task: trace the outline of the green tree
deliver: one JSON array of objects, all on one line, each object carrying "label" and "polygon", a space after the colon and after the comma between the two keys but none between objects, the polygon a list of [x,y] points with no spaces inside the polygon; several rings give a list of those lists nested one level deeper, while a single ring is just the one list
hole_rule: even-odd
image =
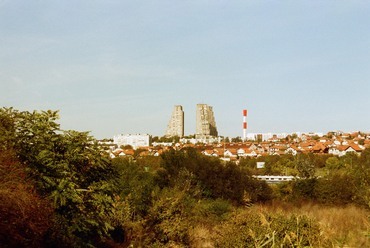
[{"label": "green tree", "polygon": [[329,204],[342,205],[352,203],[355,197],[356,193],[355,181],[354,177],[349,174],[335,172],[326,177],[317,179],[314,189],[314,196],[317,201],[321,203]]},{"label": "green tree", "polygon": [[340,168],[341,164],[338,158],[334,156],[335,157],[330,157],[326,160],[325,165],[326,163],[326,167],[329,171],[332,170],[336,170]]},{"label": "green tree", "polygon": [[231,142],[235,143],[242,142],[242,140],[240,136],[238,136],[236,137],[231,139]]},{"label": "green tree", "polygon": [[129,160],[125,158],[116,158],[112,160],[112,165],[115,170],[115,174],[118,176],[116,182],[115,181],[116,187],[115,185],[116,194],[120,196],[121,199],[126,199],[128,204],[130,205],[132,215],[141,218],[145,216],[149,207],[150,207],[152,200],[152,196],[151,194],[155,187],[154,177],[154,173],[147,172],[146,166],[140,166],[137,162]]},{"label": "green tree", "polygon": [[179,151],[172,150],[162,154],[162,164],[163,170],[158,170],[158,180],[161,187],[173,187],[183,181],[183,176],[189,174],[193,176],[192,182],[194,187],[199,185],[202,190],[203,196],[215,199],[220,198],[233,201],[240,204],[244,202],[244,196],[247,190],[250,198],[256,201],[261,199],[266,201],[266,197],[269,193],[268,192],[261,198],[258,197],[263,194],[264,190],[268,191],[268,187],[263,187],[264,182],[260,182],[256,183],[256,180],[252,179],[247,171],[234,163],[223,163],[218,158],[208,157],[203,155],[199,152],[192,148],[190,148]]},{"label": "green tree", "polygon": [[298,176],[302,178],[311,178],[315,176],[315,171],[316,173],[315,167],[311,160],[310,159],[307,155],[299,155],[301,156],[297,156],[296,164],[296,168],[298,171]]},{"label": "green tree", "polygon": [[2,108],[0,112],[0,118],[1,122],[0,135],[5,141],[6,146],[15,150],[21,162],[26,165],[28,174],[35,182],[37,191],[43,196],[48,197],[54,204],[58,229],[53,238],[57,240],[61,238],[63,242],[58,241],[52,245],[58,246],[62,243],[72,245],[94,245],[96,241],[105,236],[112,227],[109,222],[109,217],[114,211],[111,185],[110,181],[114,178],[110,164],[110,160],[107,154],[102,151],[94,138],[83,132],[69,131],[63,131],[56,121],[59,117],[57,111],[44,111],[22,112],[12,109]]},{"label": "green tree", "polygon": [[361,155],[358,159],[357,161],[355,157],[351,160],[351,173],[355,179],[356,185],[357,200],[359,203],[364,205],[370,208],[370,148],[368,148],[363,151],[362,151]]}]

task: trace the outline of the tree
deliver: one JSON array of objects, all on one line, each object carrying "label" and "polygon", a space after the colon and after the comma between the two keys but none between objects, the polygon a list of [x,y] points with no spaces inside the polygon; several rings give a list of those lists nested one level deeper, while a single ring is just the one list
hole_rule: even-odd
[{"label": "tree", "polygon": [[314,197],[318,202],[328,204],[343,205],[347,204],[352,203],[355,198],[356,193],[355,180],[353,176],[346,173],[341,173],[335,172],[326,177],[317,179],[314,189]]},{"label": "tree", "polygon": [[212,157],[204,156],[193,148],[189,148],[178,151],[172,150],[162,154],[162,170],[157,171],[159,184],[162,188],[167,187],[174,187],[191,178],[193,188],[200,186],[203,196],[208,198],[215,199],[220,198],[232,201],[239,204],[243,203],[246,190],[252,199],[257,201],[261,199],[258,195],[264,195],[262,200],[265,200],[265,196],[262,191],[269,190],[261,185],[266,183],[265,182],[257,183],[249,175],[246,170],[238,166],[234,163],[222,163],[220,159]]},{"label": "tree", "polygon": [[159,137],[157,136],[153,136],[153,138],[152,136],[150,140],[151,142],[150,141],[151,145],[153,142],[158,142],[159,141]]},{"label": "tree", "polygon": [[3,108],[0,112],[1,127],[0,134],[6,146],[15,150],[21,162],[26,165],[28,174],[35,182],[38,193],[50,199],[54,206],[59,233],[53,237],[57,239],[63,238],[63,242],[56,242],[53,246],[68,242],[72,245],[93,245],[97,239],[104,237],[112,227],[109,222],[109,216],[114,212],[113,203],[112,186],[110,182],[115,176],[112,172],[108,155],[101,150],[95,139],[84,132],[68,131],[61,130],[59,124],[55,122],[59,117],[57,111],[46,111],[20,112],[16,110]]},{"label": "tree", "polygon": [[296,165],[296,169],[298,170],[299,176],[299,177],[304,178],[311,178],[315,176],[315,172],[316,172],[314,164],[311,162],[308,156],[303,155],[298,157],[297,156]]},{"label": "tree", "polygon": [[355,178],[356,186],[356,190],[358,198],[358,202],[365,205],[370,208],[370,148],[368,148],[363,151],[362,151],[361,155],[357,161],[356,162],[356,158],[352,159],[351,161],[352,173]]},{"label": "tree", "polygon": [[235,143],[242,142],[242,140],[240,136],[238,136],[236,137],[231,139],[231,142]]},{"label": "tree", "polygon": [[295,139],[299,138],[298,137],[297,133],[293,133],[292,135],[291,133],[291,139],[295,140]]},{"label": "tree", "polygon": [[336,157],[329,157],[326,161],[325,163],[327,168],[330,172],[330,170],[335,170],[339,169],[341,165],[339,159]]},{"label": "tree", "polygon": [[116,185],[115,189],[117,195],[119,195],[121,199],[127,199],[127,204],[129,204],[131,209],[131,214],[132,214],[138,217],[144,217],[148,209],[151,204],[151,194],[155,186],[154,179],[154,173],[147,172],[144,165],[139,165],[135,160],[135,162],[125,158],[116,158],[112,160],[112,165],[115,170],[115,174],[119,175],[115,183]]}]

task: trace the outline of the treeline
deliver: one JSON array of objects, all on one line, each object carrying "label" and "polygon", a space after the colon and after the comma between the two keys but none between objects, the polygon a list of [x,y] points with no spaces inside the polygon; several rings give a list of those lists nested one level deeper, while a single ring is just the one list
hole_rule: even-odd
[{"label": "treeline", "polygon": [[[336,204],[342,205],[351,203],[370,208],[370,149],[365,149],[360,155],[353,153],[347,153],[346,155],[339,157],[331,155],[311,154],[299,154],[295,156],[288,154],[280,156],[273,155],[257,158],[246,158],[241,160],[239,164],[241,168],[245,168],[249,174],[260,175],[294,175],[302,179],[288,183],[273,185],[274,197],[281,200],[292,201],[305,201],[309,200],[324,204]],[[265,168],[259,169],[256,168],[256,162],[265,162]]]},{"label": "treeline", "polygon": [[[198,247],[210,242],[211,247],[233,247],[232,240],[242,247],[274,243],[283,246],[293,242],[303,246],[318,244],[320,229],[316,222],[306,217],[288,217],[267,213],[261,214],[240,212],[255,204],[267,203],[277,198],[290,202],[309,199],[328,204],[343,204],[354,203],[370,207],[369,179],[370,151],[366,149],[361,156],[353,156],[348,169],[345,158],[338,158],[338,167],[332,158],[312,157],[266,157],[266,171],[279,172],[286,164],[295,163],[290,167],[308,179],[271,187],[264,182],[253,179],[256,159],[242,160],[239,165],[223,162],[216,158],[204,156],[194,149],[170,150],[159,157],[145,157],[134,160],[119,158],[111,159],[98,145],[94,138],[83,132],[61,130],[58,122],[58,113],[54,111],[31,112],[2,108],[0,112],[0,242],[3,247],[126,247],[130,245],[141,247],[170,247],[175,245],[183,247]],[[318,178],[316,168],[329,170]],[[298,233],[286,240],[287,234],[299,229]]]}]

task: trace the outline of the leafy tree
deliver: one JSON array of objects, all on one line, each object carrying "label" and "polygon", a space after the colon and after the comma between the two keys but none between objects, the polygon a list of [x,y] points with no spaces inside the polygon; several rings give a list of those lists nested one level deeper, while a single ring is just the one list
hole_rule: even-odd
[{"label": "leafy tree", "polygon": [[326,165],[326,160],[332,155],[316,154],[310,154],[309,159],[310,157],[310,160],[313,164],[315,168],[324,168]]},{"label": "leafy tree", "polygon": [[347,153],[343,156],[339,157],[340,162],[342,167],[352,170],[354,168],[358,166],[360,157],[355,153],[350,152],[348,153]]},{"label": "leafy tree", "polygon": [[328,170],[335,170],[339,169],[341,165],[339,159],[335,156],[331,157],[329,157],[326,161],[326,166]]},{"label": "leafy tree", "polygon": [[318,140],[321,138],[317,135],[315,135],[311,137],[312,139],[317,141]]},{"label": "leafy tree", "polygon": [[117,195],[119,195],[121,199],[126,199],[131,209],[131,214],[137,217],[144,217],[152,201],[152,196],[151,194],[155,187],[154,174],[146,171],[144,166],[141,166],[136,162],[131,161],[125,158],[116,158],[112,160],[112,165],[115,170],[117,177],[115,189]]},{"label": "leafy tree", "polygon": [[337,173],[333,173],[326,177],[317,179],[317,183],[315,184],[314,191],[314,196],[317,201],[321,203],[329,204],[342,205],[352,203],[354,198],[356,194],[355,189],[355,181],[353,177],[349,174]]},{"label": "leafy tree", "polygon": [[153,192],[154,198],[153,206],[150,207],[148,217],[145,223],[146,230],[145,231],[146,235],[145,236],[144,244],[137,244],[137,246],[148,246],[153,243],[160,247],[171,247],[171,243],[178,244],[189,245],[189,235],[188,231],[191,225],[189,224],[191,209],[193,205],[193,201],[189,193],[190,187],[189,183],[184,185],[179,185],[181,188],[176,187],[172,188],[166,188],[162,190]]},{"label": "leafy tree", "polygon": [[304,155],[300,155],[302,156],[298,156],[296,162],[296,169],[297,169],[299,173],[299,177],[304,178],[311,178],[315,176],[315,171],[316,173],[315,167],[311,160],[310,160],[308,156]]},{"label": "leafy tree", "polygon": [[160,137],[156,136],[151,139],[152,142],[164,142],[175,143],[179,142],[180,138],[179,136],[164,136]]},{"label": "leafy tree", "polygon": [[370,148],[368,148],[363,151],[362,152],[360,157],[356,160],[356,157],[354,157],[350,160],[351,162],[351,173],[355,179],[356,184],[357,200],[359,203],[364,205],[370,208]]},{"label": "leafy tree", "polygon": [[238,143],[238,142],[242,142],[242,140],[240,136],[238,136],[236,137],[231,139],[231,142]]},{"label": "leafy tree", "polygon": [[54,235],[54,239],[63,239],[63,242],[58,242],[52,245],[68,244],[91,245],[107,234],[111,227],[109,217],[114,211],[111,185],[110,181],[114,178],[111,168],[109,159],[99,147],[95,139],[83,132],[69,131],[62,131],[56,121],[59,117],[57,111],[46,111],[20,112],[16,110],[4,108],[0,110],[1,130],[0,136],[5,139],[5,145],[15,150],[21,162],[26,165],[28,174],[35,182],[37,191],[43,196],[48,197],[53,203],[55,209],[58,231],[62,236]]},{"label": "leafy tree", "polygon": [[265,184],[265,182],[258,182],[250,177],[247,171],[238,166],[233,163],[228,163],[224,164],[217,158],[205,156],[193,149],[193,147],[179,151],[172,150],[162,154],[162,164],[163,170],[158,170],[158,180],[160,183],[161,187],[173,187],[182,181],[181,176],[184,174],[179,174],[183,171],[186,171],[195,177],[192,181],[194,187],[195,186],[199,185],[203,192],[203,195],[215,199],[220,198],[230,200],[239,204],[243,203],[245,192],[251,195],[250,198],[259,201],[258,195],[262,195],[257,189],[268,190],[259,184]]},{"label": "leafy tree", "polygon": [[256,164],[257,160],[256,158],[248,157],[243,157],[239,159],[239,166],[246,169],[249,173],[250,174],[257,174],[256,169]]},{"label": "leafy tree", "polygon": [[303,179],[295,181],[292,182],[292,197],[290,197],[294,200],[309,200],[309,199],[313,200],[315,198],[314,193],[315,187],[317,183],[317,179],[315,178],[310,178],[306,179]]}]

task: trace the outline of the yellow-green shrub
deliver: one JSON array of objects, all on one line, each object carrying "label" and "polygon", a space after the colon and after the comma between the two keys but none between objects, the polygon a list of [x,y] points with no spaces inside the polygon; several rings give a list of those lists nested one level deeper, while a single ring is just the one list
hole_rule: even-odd
[{"label": "yellow-green shrub", "polygon": [[295,215],[287,216],[277,213],[260,212],[253,210],[242,210],[241,212],[237,213],[229,220],[221,224],[217,229],[217,236],[215,239],[215,247],[260,247],[264,246],[269,247],[298,247],[315,246],[319,244],[320,240],[320,229],[318,223],[314,220],[304,215]]}]

